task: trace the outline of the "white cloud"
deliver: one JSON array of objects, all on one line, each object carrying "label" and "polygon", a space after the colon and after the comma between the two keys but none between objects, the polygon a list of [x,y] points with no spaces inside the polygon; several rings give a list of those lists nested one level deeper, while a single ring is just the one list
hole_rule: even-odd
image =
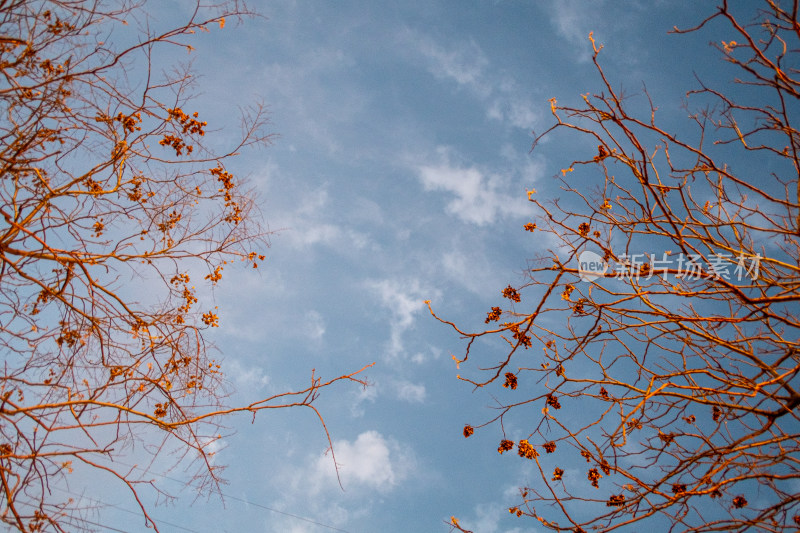
[{"label": "white cloud", "polygon": [[223,362],[223,369],[228,376],[236,383],[236,389],[239,391],[248,391],[259,390],[269,384],[270,380],[269,376],[265,374],[263,369],[257,366],[250,365],[245,366],[237,359],[228,359]]},{"label": "white cloud", "polygon": [[[413,460],[396,442],[386,438],[376,431],[372,430],[361,433],[354,441],[340,440],[334,442],[334,449],[339,478],[346,490],[355,489],[365,489],[389,492],[401,481],[407,477],[413,467]],[[312,484],[318,488],[338,486],[336,469],[330,454],[326,453],[318,457],[313,465]]]},{"label": "white cloud", "polygon": [[312,340],[319,340],[324,336],[326,329],[324,318],[322,316],[317,310],[309,310],[305,316],[305,326],[304,331]]},{"label": "white cloud", "polygon": [[[276,506],[332,526],[346,529],[356,520],[369,516],[378,501],[391,492],[402,489],[403,482],[417,474],[417,462],[408,445],[403,444],[374,430],[361,432],[354,440],[340,439],[334,440],[335,465],[329,449],[324,452],[305,457],[301,464],[291,461],[285,461],[280,471],[275,474],[281,487],[281,497]],[[305,532],[318,531],[320,526],[288,517],[274,517],[272,532],[287,531]]]},{"label": "white cloud", "polygon": [[329,203],[329,195],[324,185],[308,191],[305,189],[296,209],[288,213],[274,213],[270,215],[270,219],[275,221],[277,226],[285,229],[281,230],[279,236],[280,242],[287,242],[296,248],[302,249],[319,245],[326,246],[342,251],[359,250],[369,247],[372,243],[367,234],[329,222],[326,214]]},{"label": "white cloud", "polygon": [[397,393],[399,399],[412,403],[423,403],[426,397],[426,387],[422,384],[415,384],[408,381],[402,381],[395,384]]},{"label": "white cloud", "polygon": [[484,81],[485,71],[490,64],[483,52],[477,44],[473,42],[460,43],[457,47],[446,48],[440,45],[430,38],[413,33],[410,38],[416,42],[417,50],[427,59],[429,72],[438,78],[452,79],[460,85],[467,86],[480,95],[487,97],[491,90]]},{"label": "white cloud", "polygon": [[480,225],[486,225],[502,216],[522,216],[530,214],[532,210],[525,198],[521,186],[519,195],[513,196],[502,192],[506,180],[499,175],[489,173],[475,166],[465,167],[451,163],[448,150],[441,147],[438,150],[441,162],[436,164],[418,166],[417,171],[425,190],[439,190],[451,193],[455,197],[446,205],[446,211],[464,221]]},{"label": "white cloud", "polygon": [[496,98],[491,104],[487,112],[487,117],[501,121],[507,121],[512,125],[519,128],[532,130],[539,116],[538,112],[535,111],[532,103],[526,99],[513,95],[504,95],[506,96]]},{"label": "white cloud", "polygon": [[416,364],[422,364],[426,362],[430,359],[435,359],[439,358],[442,354],[442,350],[434,346],[429,346],[427,352],[418,352],[411,356],[410,361]]},{"label": "white cloud", "polygon": [[205,450],[209,461],[212,465],[216,463],[216,455],[227,447],[227,443],[224,439],[217,437],[208,437],[200,439]]},{"label": "white cloud", "polygon": [[[319,149],[331,153],[340,153],[343,149],[340,132],[341,125],[350,123],[364,111],[368,96],[358,85],[345,78],[338,78],[336,74],[353,68],[355,60],[335,45],[310,44],[301,38],[286,44],[285,56],[282,61],[263,64],[255,75],[260,94],[264,95],[273,110],[272,119],[282,136],[290,141],[303,137]],[[332,84],[336,84],[336,89],[332,90]]]},{"label": "white cloud", "polygon": [[435,289],[422,288],[417,280],[406,281],[390,280],[383,280],[377,281],[373,280],[367,282],[367,287],[378,296],[382,305],[391,311],[392,318],[390,329],[390,337],[388,349],[388,356],[394,357],[404,353],[403,334],[414,325],[415,315],[425,308],[424,300],[436,298],[440,292]]},{"label": "white cloud", "polygon": [[601,10],[597,8],[602,2],[591,3],[580,0],[556,0],[551,3],[549,11],[552,15],[552,22],[559,34],[576,47],[578,62],[588,62],[592,56],[592,51],[588,36],[593,27],[601,25],[597,22],[602,19]]},{"label": "white cloud", "polygon": [[475,512],[475,518],[469,524],[471,528],[484,533],[494,533],[499,531],[499,524],[500,520],[506,513],[503,509],[495,505],[491,505],[481,504],[476,507]]},{"label": "white cloud", "polygon": [[454,282],[462,286],[471,292],[488,298],[496,295],[497,286],[504,281],[505,270],[500,275],[488,259],[484,250],[475,245],[469,245],[457,239],[452,245],[452,249],[443,253],[440,258],[441,272]]},{"label": "white cloud", "polygon": [[293,240],[293,242],[301,247],[311,246],[321,243],[329,243],[338,241],[343,235],[341,228],[335,225],[324,223],[313,224],[298,218],[295,220],[296,224],[287,231],[287,235]]},{"label": "white cloud", "polygon": [[368,386],[360,388],[354,393],[355,399],[350,408],[352,417],[360,417],[365,414],[365,410],[362,404],[366,402],[374,403],[380,391],[380,386],[378,382],[370,381]]},{"label": "white cloud", "polygon": [[487,104],[486,116],[492,119],[505,122],[515,127],[532,130],[539,116],[528,96],[530,91],[521,89],[513,79],[492,68],[492,64],[478,44],[471,40],[459,42],[453,45],[443,46],[432,38],[414,31],[406,31],[401,37],[401,45],[417,52],[424,60],[427,70],[437,78],[455,81],[459,87],[470,90],[475,96]]},{"label": "white cloud", "polygon": [[475,507],[473,517],[467,517],[460,521],[461,525],[466,529],[482,533],[498,533],[501,531],[504,533],[534,533],[539,530],[532,528],[528,528],[522,529],[518,527],[510,529],[501,528],[501,523],[502,519],[509,517],[508,506],[501,503],[493,503],[491,504],[480,504]]}]

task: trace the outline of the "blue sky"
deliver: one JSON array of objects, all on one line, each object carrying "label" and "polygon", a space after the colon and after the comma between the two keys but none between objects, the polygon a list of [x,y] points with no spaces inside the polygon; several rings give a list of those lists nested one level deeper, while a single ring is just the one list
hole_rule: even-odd
[{"label": "blue sky", "polygon": [[[552,124],[548,99],[579,103],[581,94],[600,90],[601,82],[591,63],[590,30],[604,47],[600,57],[609,77],[629,94],[634,108],[647,105],[641,91],[645,83],[668,130],[678,131],[689,126],[683,106],[685,92],[698,86],[692,75],[726,87],[730,74],[708,42],[726,37],[713,26],[700,35],[666,35],[671,28],[700,22],[713,6],[696,2],[595,1],[475,2],[259,2],[252,4],[264,17],[198,35],[190,58],[200,76],[195,106],[221,138],[236,134],[237,107],[259,100],[269,106],[272,131],[280,135],[272,147],[243,153],[228,169],[250,181],[272,235],[268,259],[256,269],[227,272],[214,297],[222,321],[213,335],[238,404],[306,385],[313,367],[321,377],[333,377],[375,362],[367,374],[371,387],[340,386],[324,391],[318,403],[333,438],[344,491],[337,482],[324,433],[309,411],[284,411],[234,419],[217,461],[228,466],[225,506],[184,490],[175,502],[152,512],[165,531],[365,532],[449,531],[445,521],[455,514],[466,528],[482,533],[539,531],[534,520],[513,518],[506,509],[517,501],[517,488],[537,479],[529,464],[496,453],[500,430],[491,426],[464,440],[464,423],[479,424],[492,416],[491,405],[506,392],[501,388],[475,391],[459,380],[451,354],[462,355],[463,341],[429,315],[422,301],[430,299],[438,314],[476,330],[506,284],[518,284],[527,260],[553,243],[522,228],[536,214],[525,193],[535,187],[540,198],[558,198],[560,184],[552,178],[578,154],[592,154],[593,146],[556,134],[531,153],[532,131],[543,131]],[[128,531],[145,530],[138,517],[112,507],[100,514],[100,521]],[[502,346],[479,344],[479,354],[492,361]],[[153,480],[172,491],[179,484],[156,471]],[[132,510],[124,495],[106,499]]]}]

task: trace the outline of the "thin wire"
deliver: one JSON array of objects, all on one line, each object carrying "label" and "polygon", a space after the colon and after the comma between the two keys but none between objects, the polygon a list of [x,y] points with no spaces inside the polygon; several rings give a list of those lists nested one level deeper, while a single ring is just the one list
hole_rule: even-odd
[{"label": "thin wire", "polygon": [[121,533],[130,533],[129,531],[123,530],[118,529],[111,526],[109,526],[94,522],[87,519],[78,519],[82,523],[84,523],[103,528],[107,530],[114,531]]},{"label": "thin wire", "polygon": [[314,520],[276,509],[241,498],[217,491],[217,492],[224,497],[239,501],[243,503],[284,515],[323,527],[344,533],[349,533],[348,531],[329,525],[315,521]]},{"label": "thin wire", "polygon": [[[80,518],[73,516],[67,515],[63,517],[62,522],[71,525],[77,525],[75,526],[81,529],[85,529],[80,524],[88,524],[106,529],[106,530],[115,531],[119,533],[130,533],[129,531],[118,529],[114,527],[95,522],[85,518]],[[58,487],[50,487],[63,492],[77,496],[81,496],[79,495],[65,490]],[[104,503],[97,500],[92,500],[99,503]],[[108,505],[114,506],[111,504],[105,504]],[[91,498],[85,498],[91,500]]]},{"label": "thin wire", "polygon": [[[225,493],[218,489],[213,490],[223,497],[238,501],[252,506],[297,519],[309,523],[325,528],[343,533],[351,533],[346,530],[342,529],[301,516],[287,512],[278,510],[259,503],[253,502],[247,499],[238,497]],[[137,465],[133,465],[117,460],[116,463],[128,467],[137,469],[146,473],[151,474],[179,483],[183,483],[183,480],[172,477],[145,469]],[[158,520],[166,525],[174,525],[162,520]],[[139,514],[132,511],[125,510],[133,514]],[[181,528],[196,533],[200,533],[192,530]],[[105,502],[98,501],[100,504]],[[113,507],[115,505],[107,504]]]},{"label": "thin wire", "polygon": [[[107,507],[111,507],[130,514],[141,516],[141,513],[134,511],[115,504],[109,503],[64,489],[58,487],[54,487],[55,489],[89,501],[95,503],[101,504]],[[162,519],[156,519],[151,517],[151,520],[157,523],[169,526],[192,533],[200,533],[199,531],[181,526]],[[90,520],[80,519],[83,521],[90,524],[111,529],[115,531],[121,531],[116,529],[89,521]],[[122,533],[128,533],[123,531]]]}]

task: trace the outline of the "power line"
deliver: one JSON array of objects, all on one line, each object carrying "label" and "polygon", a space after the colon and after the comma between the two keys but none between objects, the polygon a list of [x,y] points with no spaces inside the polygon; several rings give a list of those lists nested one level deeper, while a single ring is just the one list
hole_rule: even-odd
[{"label": "power line", "polygon": [[246,499],[226,494],[221,491],[216,491],[224,497],[239,501],[246,504],[291,517],[326,528],[344,533],[349,533],[348,531],[307,518],[283,511],[278,510],[258,503],[252,502]]},{"label": "power line", "polygon": [[[127,531],[93,521],[86,518],[69,515],[62,517],[61,522],[67,524],[75,526],[82,529],[81,524],[87,524],[103,528],[103,529],[120,533],[131,533]],[[57,487],[51,487],[59,491],[74,495],[75,496],[83,497],[88,500],[99,503],[104,503],[97,500],[83,496],[77,494]],[[112,504],[104,504],[114,507],[117,507]],[[120,508],[125,511],[128,510]]]},{"label": "power line", "polygon": [[80,519],[81,522],[84,523],[91,525],[100,527],[110,531],[114,531],[120,533],[130,533],[130,532],[123,530],[118,529],[111,526],[104,525],[96,522],[91,521],[87,519]]},{"label": "power line", "polygon": [[[265,505],[225,493],[218,489],[212,489],[217,493],[224,498],[235,500],[248,505],[266,510],[319,526],[333,531],[337,531],[341,533],[351,533],[346,530],[305,517],[284,511],[278,510]],[[168,480],[180,483],[184,483],[184,481],[167,475],[148,470],[137,465],[133,465],[117,460],[115,463],[142,471],[148,474],[152,474]],[[194,533],[200,533],[195,530],[185,528],[159,519],[158,522],[187,531]],[[138,515],[139,513],[111,504],[107,504],[99,500],[93,500],[99,503],[120,509],[129,513]]]},{"label": "power line", "polygon": [[[53,487],[58,490],[89,501],[95,503],[101,504],[104,506],[113,508],[137,516],[141,516],[141,512],[134,511],[115,504],[104,502],[104,501],[81,494],[76,493],[59,487]],[[157,519],[150,517],[151,521],[192,533],[200,533],[199,531],[181,526],[162,519]],[[122,531],[122,533],[127,533],[127,532],[108,526],[90,521],[86,519],[80,519],[84,522],[114,531]]]}]

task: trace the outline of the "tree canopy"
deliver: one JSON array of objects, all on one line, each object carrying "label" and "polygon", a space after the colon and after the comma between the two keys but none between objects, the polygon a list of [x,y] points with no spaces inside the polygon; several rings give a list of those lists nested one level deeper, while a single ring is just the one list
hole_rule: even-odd
[{"label": "tree canopy", "polygon": [[[498,406],[498,415],[464,426],[465,438],[486,427],[500,427],[498,453],[516,451],[521,460],[534,461],[538,480],[523,488],[508,512],[533,518],[549,530],[577,532],[651,527],[667,531],[783,531],[800,527],[798,406],[800,402],[800,135],[797,125],[800,92],[798,2],[764,1],[756,14],[723,1],[711,15],[692,28],[674,30],[674,34],[705,31],[707,24],[724,23],[731,38],[713,44],[737,72],[733,89],[698,75],[698,86],[688,92],[687,113],[695,133],[679,136],[660,124],[656,101],[642,114],[602,71],[602,45],[589,36],[602,91],[581,96],[579,106],[550,101],[555,124],[536,140],[565,130],[596,149],[577,160],[565,162],[558,174],[563,196],[548,200],[529,190],[528,199],[538,207],[539,217],[523,227],[535,237],[555,245],[529,263],[525,280],[501,291],[506,303],[490,308],[485,318],[486,330],[473,332],[435,315],[467,340],[465,355],[457,359],[463,381],[477,388],[503,386],[519,397]],[[508,350],[499,358],[485,352],[479,339],[501,338]],[[464,531],[455,517],[450,525]]]},{"label": "tree canopy", "polygon": [[84,504],[51,488],[65,485],[74,469],[89,469],[105,483],[116,481],[128,487],[144,515],[144,524],[157,529],[138,493],[150,484],[140,471],[112,462],[134,449],[191,466],[190,484],[213,492],[220,479],[220,466],[211,459],[225,415],[294,406],[312,408],[321,388],[339,380],[357,380],[354,373],[325,381],[314,375],[306,386],[241,406],[228,406],[223,369],[205,339],[208,330],[224,323],[209,300],[209,288],[222,283],[224,271],[238,263],[257,269],[268,243],[253,192],[227,165],[241,150],[270,143],[266,114],[259,104],[242,110],[240,139],[228,147],[206,135],[209,126],[191,100],[194,72],[176,60],[170,69],[162,68],[171,51],[191,51],[192,34],[219,30],[252,12],[235,1],[207,7],[196,2],[184,22],[160,31],[143,3],[9,0],[0,2],[0,215],[0,325],[3,363],[0,377],[0,493],[3,523],[22,531],[72,531],[86,527]]}]

